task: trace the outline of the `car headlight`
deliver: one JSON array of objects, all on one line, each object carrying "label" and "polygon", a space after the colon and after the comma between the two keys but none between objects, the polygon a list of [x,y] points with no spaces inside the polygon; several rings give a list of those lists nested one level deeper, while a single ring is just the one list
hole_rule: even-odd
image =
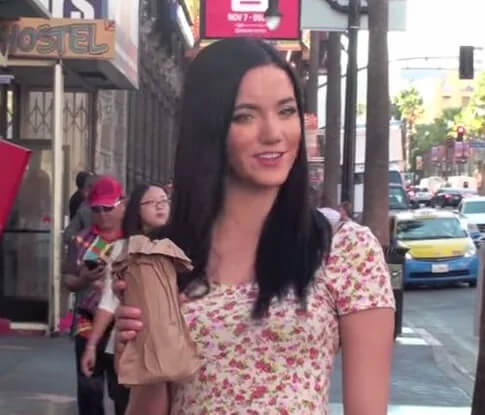
[{"label": "car headlight", "polygon": [[470,244],[472,245],[469,245],[467,250],[464,255],[466,257],[470,257],[474,256],[477,252],[477,250],[474,244]]},{"label": "car headlight", "polygon": [[405,255],[405,259],[412,260],[413,258],[413,257],[410,252],[407,252]]}]

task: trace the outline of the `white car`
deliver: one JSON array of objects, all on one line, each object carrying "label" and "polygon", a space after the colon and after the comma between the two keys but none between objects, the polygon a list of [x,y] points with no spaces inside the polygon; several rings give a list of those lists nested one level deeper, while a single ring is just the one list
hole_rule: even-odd
[{"label": "white car", "polygon": [[470,223],[477,226],[479,232],[482,240],[485,240],[485,197],[472,197],[470,198],[466,198],[461,201],[458,207],[458,212],[460,216],[464,218]]}]

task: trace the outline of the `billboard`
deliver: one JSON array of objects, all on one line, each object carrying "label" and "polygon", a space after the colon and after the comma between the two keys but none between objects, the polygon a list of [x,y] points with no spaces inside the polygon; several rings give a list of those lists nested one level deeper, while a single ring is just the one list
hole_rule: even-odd
[{"label": "billboard", "polygon": [[[301,0],[301,28],[304,29],[322,31],[346,31],[348,27],[348,15],[333,8],[327,0]],[[406,26],[407,6],[406,4],[407,0],[389,0],[389,31],[406,31]],[[368,18],[365,14],[361,16],[360,29],[368,30]],[[337,2],[342,5],[349,4],[346,0],[345,2]],[[368,2],[364,0],[361,5],[366,6]]]},{"label": "billboard", "polygon": [[289,0],[281,1],[279,5],[279,9],[282,15],[280,24],[277,29],[271,30],[267,27],[264,15],[269,5],[269,0],[201,0],[201,38],[214,39],[237,37],[259,37],[269,39],[296,40],[300,38],[300,0]]}]

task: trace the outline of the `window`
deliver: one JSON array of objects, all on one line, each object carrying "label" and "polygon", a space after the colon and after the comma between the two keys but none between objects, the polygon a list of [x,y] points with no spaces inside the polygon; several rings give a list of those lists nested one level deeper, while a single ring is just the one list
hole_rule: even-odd
[{"label": "window", "polygon": [[392,184],[396,184],[403,185],[403,180],[400,172],[395,170],[391,170],[390,172],[389,170],[389,183]]},{"label": "window", "polygon": [[389,192],[389,208],[394,210],[398,210],[409,209],[409,205],[407,196],[403,188],[398,186],[391,186]]},{"label": "window", "polygon": [[464,204],[463,209],[463,213],[466,214],[474,214],[485,213],[485,201],[474,201],[472,202],[468,202]]},{"label": "window", "polygon": [[463,238],[467,235],[461,226],[459,220],[455,218],[426,218],[424,219],[419,219],[403,221],[400,221],[397,225],[396,235],[398,240],[412,240],[435,239],[444,239]]}]

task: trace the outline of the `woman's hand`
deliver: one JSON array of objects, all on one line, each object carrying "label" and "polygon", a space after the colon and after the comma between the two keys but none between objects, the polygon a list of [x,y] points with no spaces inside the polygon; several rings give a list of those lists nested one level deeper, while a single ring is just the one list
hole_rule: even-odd
[{"label": "woman's hand", "polygon": [[83,374],[87,377],[91,377],[94,371],[95,363],[96,365],[96,350],[95,346],[87,345],[83,354],[81,361],[81,369]]}]

